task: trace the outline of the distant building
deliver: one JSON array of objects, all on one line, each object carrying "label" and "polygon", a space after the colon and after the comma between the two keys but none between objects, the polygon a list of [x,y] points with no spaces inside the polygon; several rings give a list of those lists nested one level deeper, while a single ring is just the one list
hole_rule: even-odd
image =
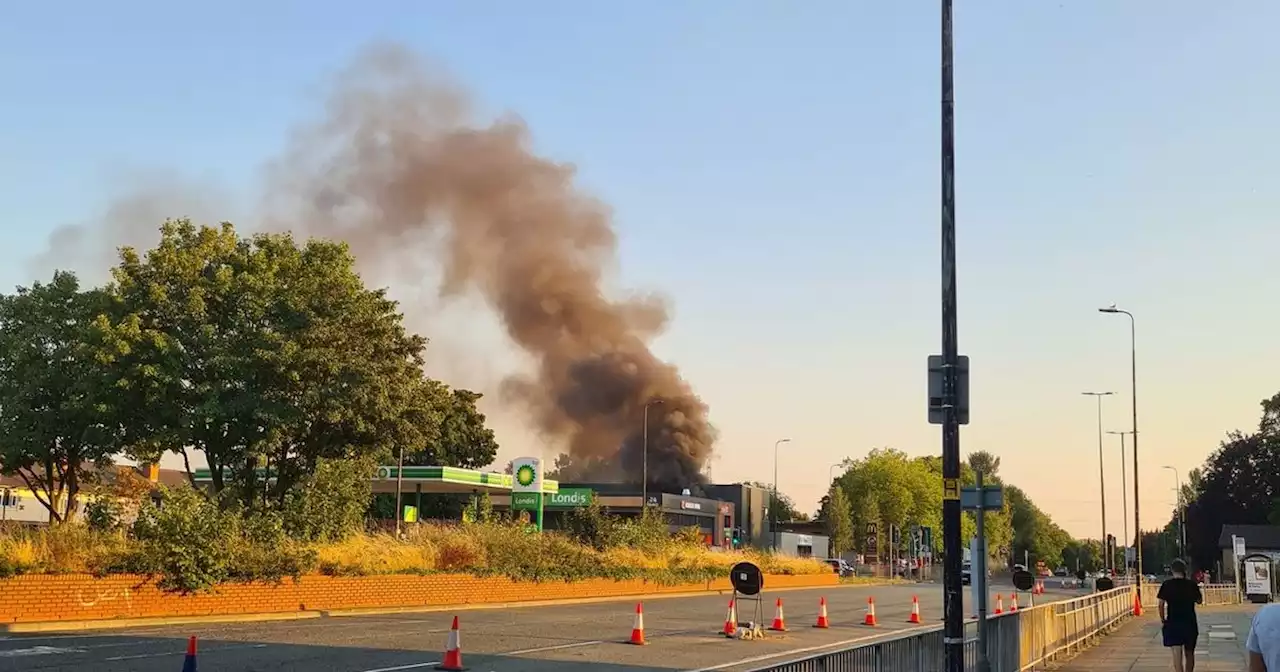
[{"label": "distant building", "polygon": [[712,498],[731,503],[737,513],[736,527],[740,530],[741,544],[761,548],[771,547],[770,530],[767,517],[770,494],[768,489],[739,483],[702,486],[703,490]]},{"label": "distant building", "polygon": [[1236,570],[1242,558],[1236,558],[1232,544],[1232,536],[1244,537],[1246,555],[1265,555],[1271,558],[1273,565],[1280,561],[1280,526],[1268,525],[1223,525],[1217,545],[1221,549],[1223,581],[1235,581]]},{"label": "distant building", "polygon": [[[37,498],[35,493],[21,478],[14,476],[0,476],[0,522],[14,522],[35,525],[49,524],[51,516],[48,508]],[[102,470],[89,469],[102,485],[109,485],[113,479],[127,473],[139,474],[155,486],[162,485],[172,487],[189,483],[186,471],[160,468],[156,465],[112,465]],[[84,506],[95,497],[86,489],[82,489],[79,496],[79,512],[83,514]]]}]

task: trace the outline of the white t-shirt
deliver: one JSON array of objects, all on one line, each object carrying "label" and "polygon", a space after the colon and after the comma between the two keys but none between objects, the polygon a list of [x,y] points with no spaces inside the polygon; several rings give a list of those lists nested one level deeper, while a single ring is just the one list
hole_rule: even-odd
[{"label": "white t-shirt", "polygon": [[1280,604],[1271,604],[1265,606],[1254,615],[1246,646],[1249,651],[1260,654],[1264,659],[1268,672],[1280,672]]}]

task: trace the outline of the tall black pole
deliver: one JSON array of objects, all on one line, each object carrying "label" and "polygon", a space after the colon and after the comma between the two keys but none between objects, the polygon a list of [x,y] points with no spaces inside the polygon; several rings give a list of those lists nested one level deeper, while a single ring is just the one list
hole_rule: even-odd
[{"label": "tall black pole", "polygon": [[[953,51],[952,0],[942,0],[941,27],[941,251],[943,394],[944,413],[942,436],[942,467],[944,480],[960,478],[959,404],[957,367],[958,359],[955,214]],[[964,672],[964,622],[961,577],[961,502],[957,499],[944,499],[942,515],[945,560],[944,571],[944,607],[945,619],[944,642],[946,672]]]}]

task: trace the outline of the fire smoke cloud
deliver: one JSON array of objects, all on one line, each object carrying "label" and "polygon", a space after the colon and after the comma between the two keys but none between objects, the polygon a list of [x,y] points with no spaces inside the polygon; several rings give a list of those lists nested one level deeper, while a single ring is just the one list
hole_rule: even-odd
[{"label": "fire smoke cloud", "polygon": [[673,366],[656,358],[647,343],[664,328],[669,318],[666,304],[655,298],[612,300],[602,292],[602,276],[616,258],[616,240],[608,207],[574,187],[574,168],[533,154],[528,130],[519,119],[505,118],[486,125],[473,124],[467,96],[458,86],[434,75],[405,50],[385,46],[370,50],[337,79],[322,121],[298,133],[283,160],[271,168],[268,212],[288,212],[268,219],[267,226],[347,240],[363,268],[404,268],[425,255],[442,269],[440,292],[444,298],[476,292],[497,312],[508,337],[534,361],[534,374],[510,377],[502,384],[502,399],[525,409],[539,430],[573,458],[568,478],[639,482],[643,452],[643,417],[649,408],[648,459],[650,483],[670,488],[698,486],[717,434],[707,420],[708,409]]}]

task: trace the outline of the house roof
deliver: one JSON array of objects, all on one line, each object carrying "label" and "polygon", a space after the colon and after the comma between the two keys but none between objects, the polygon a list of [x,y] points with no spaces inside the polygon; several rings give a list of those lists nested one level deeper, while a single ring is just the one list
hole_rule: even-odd
[{"label": "house roof", "polygon": [[[178,486],[189,483],[187,473],[182,470],[160,468],[158,476],[158,484],[170,487]],[[112,465],[105,470],[105,474],[109,479],[113,473],[118,473],[122,471],[131,471],[147,478],[146,465],[140,465],[136,467],[125,465]],[[0,487],[21,488],[27,488],[26,484],[19,476],[0,475]],[[91,467],[90,470],[97,471]]]},{"label": "house roof", "polygon": [[1227,549],[1232,547],[1232,535],[1244,537],[1247,549],[1280,550],[1280,526],[1270,525],[1223,525],[1218,541],[1219,549]]}]

